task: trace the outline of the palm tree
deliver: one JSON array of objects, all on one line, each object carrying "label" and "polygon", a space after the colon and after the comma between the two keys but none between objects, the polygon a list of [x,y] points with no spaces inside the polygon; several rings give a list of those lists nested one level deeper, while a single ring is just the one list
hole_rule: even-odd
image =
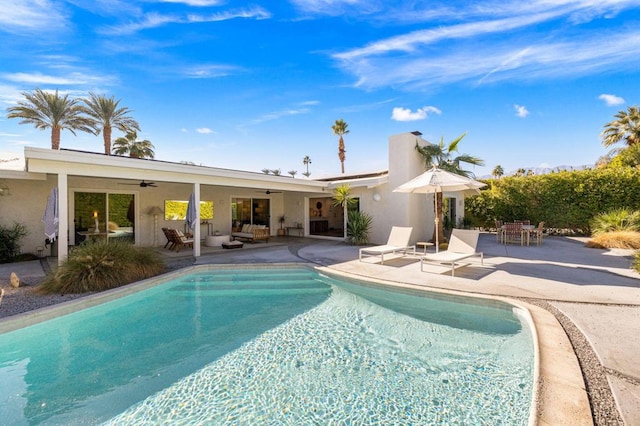
[{"label": "palm tree", "polygon": [[292,178],[295,178],[295,176],[298,172],[295,170],[291,170],[287,172],[287,173],[291,175]]},{"label": "palm tree", "polygon": [[498,179],[504,175],[504,170],[501,165],[497,165],[492,171],[492,176],[494,176],[494,178]]},{"label": "palm tree", "polygon": [[309,170],[309,164],[311,164],[311,160],[309,156],[308,155],[303,158],[303,165],[307,166],[306,167],[306,173],[303,174],[308,177],[310,175]]},{"label": "palm tree", "polygon": [[75,130],[96,134],[96,131],[93,120],[83,115],[85,111],[77,99],[70,99],[68,95],[60,96],[57,90],[53,94],[36,88],[33,93],[27,92],[21,92],[26,100],[18,102],[17,106],[7,108],[7,118],[22,118],[21,124],[32,124],[40,130],[51,129],[51,149],[60,150],[61,130],[67,129],[75,136]]},{"label": "palm tree", "polygon": [[338,207],[342,207],[343,211],[343,236],[346,237],[347,225],[348,211],[348,207],[352,206],[358,201],[352,196],[350,186],[349,184],[343,184],[334,188],[332,200],[332,205]]},{"label": "palm tree", "polygon": [[118,138],[114,141],[113,153],[117,155],[124,155],[128,153],[131,158],[148,158],[153,159],[155,154],[153,144],[147,140],[137,141],[137,133],[134,131],[126,134],[126,136]]},{"label": "palm tree", "polygon": [[[416,150],[423,156],[425,163],[425,170],[431,169],[434,166],[449,172],[467,177],[474,178],[474,173],[462,169],[461,163],[466,163],[480,166],[484,165],[483,160],[477,157],[466,154],[453,155],[458,152],[458,145],[462,139],[466,136],[466,132],[445,146],[442,136],[438,145],[433,144],[422,146],[416,143]],[[438,233],[438,241],[445,241],[444,237],[442,215],[443,217],[443,196],[442,192],[436,193],[437,198],[436,202],[437,206],[436,216],[438,219],[438,224],[437,229],[433,231]]]},{"label": "palm tree", "polygon": [[640,142],[640,110],[638,106],[629,106],[626,111],[620,111],[614,116],[616,119],[608,123],[604,127],[606,129],[601,132],[602,143],[606,148],[617,143],[624,139],[627,146],[631,146]]},{"label": "palm tree", "polygon": [[343,138],[343,134],[344,135],[350,132],[347,129],[348,125],[343,119],[335,120],[335,124],[331,127],[335,135],[339,136],[339,142],[338,155],[341,163],[342,173],[344,174],[345,170],[344,169],[344,162],[346,157],[345,154],[346,152]]},{"label": "palm tree", "polygon": [[[101,126],[104,142],[105,154],[110,155],[111,151],[111,140],[113,127],[125,133],[140,131],[139,123],[128,115],[131,111],[125,107],[119,107],[120,100],[115,100],[112,95],[109,99],[104,95],[97,95],[93,93],[89,93],[89,98],[82,99],[85,105],[85,113],[95,121],[97,126]],[[98,134],[100,130],[98,127]]]}]

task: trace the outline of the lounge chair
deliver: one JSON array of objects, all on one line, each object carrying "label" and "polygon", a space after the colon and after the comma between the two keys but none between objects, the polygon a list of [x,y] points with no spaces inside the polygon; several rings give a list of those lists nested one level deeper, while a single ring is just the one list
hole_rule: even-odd
[{"label": "lounge chair", "polygon": [[183,246],[193,247],[193,242],[194,242],[193,238],[189,238],[179,231],[175,229],[167,228],[167,235],[170,240],[174,244],[169,248],[174,251],[179,252]]},{"label": "lounge chair", "polygon": [[481,264],[483,264],[483,252],[476,252],[479,235],[479,230],[473,230],[453,229],[447,250],[440,252],[427,254],[421,257],[421,271],[423,271],[423,264],[429,262],[451,264],[451,275],[454,276],[454,271],[457,263],[464,259],[475,256],[480,256],[481,260]]},{"label": "lounge chair", "polygon": [[381,256],[381,264],[384,264],[384,255],[399,252],[403,252],[406,254],[407,251],[412,250],[415,256],[415,245],[409,245],[409,241],[412,233],[412,227],[403,227],[393,226],[388,239],[387,244],[359,249],[359,258],[361,262],[364,253],[373,256]]}]

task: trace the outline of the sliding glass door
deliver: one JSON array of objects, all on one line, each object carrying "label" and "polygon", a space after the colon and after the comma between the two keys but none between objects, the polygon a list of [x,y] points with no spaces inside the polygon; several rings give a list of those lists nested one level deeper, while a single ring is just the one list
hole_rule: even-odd
[{"label": "sliding glass door", "polygon": [[74,224],[74,240],[76,245],[91,239],[104,238],[111,240],[120,240],[135,243],[136,214],[135,209],[135,195],[128,193],[82,192],[74,192],[74,200],[73,218]]},{"label": "sliding glass door", "polygon": [[232,228],[240,228],[246,224],[263,225],[270,226],[270,199],[248,198],[232,198]]}]

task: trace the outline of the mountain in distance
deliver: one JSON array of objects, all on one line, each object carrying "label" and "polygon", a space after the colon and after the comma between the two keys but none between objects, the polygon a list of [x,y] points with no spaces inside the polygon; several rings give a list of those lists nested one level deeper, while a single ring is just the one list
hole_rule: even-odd
[{"label": "mountain in distance", "polygon": [[[557,172],[564,171],[576,171],[580,170],[591,169],[595,167],[594,165],[586,165],[574,166],[566,165],[562,165],[551,168],[545,167],[522,167],[525,171],[525,176],[529,170],[532,170],[534,175],[540,175]],[[515,176],[518,169],[516,169],[509,172],[505,172],[503,177],[510,176]],[[490,179],[494,177],[491,175],[486,175],[476,178],[480,179]]]}]

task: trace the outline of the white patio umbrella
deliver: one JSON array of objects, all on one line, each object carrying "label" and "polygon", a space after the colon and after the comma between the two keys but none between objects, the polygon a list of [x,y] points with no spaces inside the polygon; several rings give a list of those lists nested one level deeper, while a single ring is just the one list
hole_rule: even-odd
[{"label": "white patio umbrella", "polygon": [[479,194],[479,188],[486,186],[485,184],[466,177],[442,170],[435,166],[432,169],[401,185],[393,190],[393,192],[416,193],[426,194],[430,193],[434,193],[434,199],[436,215],[434,220],[436,228],[436,240],[435,242],[436,252],[439,252],[438,229],[439,219],[437,213],[437,193],[446,192],[462,192],[466,195]]},{"label": "white patio umbrella", "polygon": [[42,220],[44,223],[44,233],[51,243],[54,241],[57,235],[58,231],[59,218],[58,209],[58,188],[54,187],[49,194],[44,214]]},{"label": "white patio umbrella", "polygon": [[195,225],[198,219],[197,214],[195,200],[195,194],[191,193],[188,203],[186,215],[186,222],[189,228],[193,230],[195,229]]}]

